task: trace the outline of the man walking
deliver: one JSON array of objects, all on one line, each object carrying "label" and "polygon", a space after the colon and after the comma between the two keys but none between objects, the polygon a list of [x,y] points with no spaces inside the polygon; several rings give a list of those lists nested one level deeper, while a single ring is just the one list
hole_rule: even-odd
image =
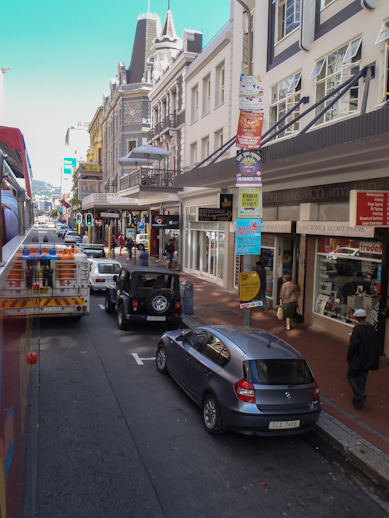
[{"label": "man walking", "polygon": [[350,384],[354,394],[353,403],[356,408],[362,409],[366,399],[365,390],[369,370],[378,370],[379,366],[379,354],[378,335],[374,327],[366,321],[366,312],[362,309],[357,309],[353,315],[358,322],[354,328],[350,340],[350,344],[347,356],[347,362],[349,366],[347,375],[347,379]]},{"label": "man walking", "polygon": [[124,246],[125,243],[122,234],[119,234],[118,240],[120,248],[120,252],[119,255],[122,255],[122,250]]},{"label": "man walking", "polygon": [[126,239],[126,246],[128,253],[128,259],[129,261],[132,257],[132,249],[134,245],[134,241],[133,241],[132,237],[130,237]]},{"label": "man walking", "polygon": [[173,238],[170,238],[168,242],[167,242],[165,246],[166,260],[166,267],[170,268],[171,270],[172,266],[173,256],[175,251],[174,242]]},{"label": "man walking", "polygon": [[267,311],[268,310],[266,296],[266,272],[262,265],[261,261],[257,261],[256,264],[256,270],[258,274],[260,281],[260,289],[259,296],[260,294],[260,299],[262,302],[262,308]]}]

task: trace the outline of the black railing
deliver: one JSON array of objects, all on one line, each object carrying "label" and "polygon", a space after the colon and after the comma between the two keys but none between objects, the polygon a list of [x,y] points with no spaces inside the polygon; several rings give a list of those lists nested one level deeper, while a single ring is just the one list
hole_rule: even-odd
[{"label": "black railing", "polygon": [[120,191],[122,191],[137,186],[143,186],[172,187],[174,183],[174,176],[176,176],[178,172],[177,170],[157,169],[145,167],[141,167],[133,172],[120,178]]},{"label": "black railing", "polygon": [[163,127],[164,129],[169,128],[176,128],[177,126],[177,115],[175,114],[171,114],[167,116],[166,116],[164,120],[164,125]]},{"label": "black railing", "polygon": [[153,128],[149,130],[147,134],[147,137],[148,141],[152,140],[153,136],[154,138],[155,133],[154,128]]},{"label": "black railing", "polygon": [[160,133],[162,131],[163,127],[163,122],[159,122],[159,124],[158,122],[154,128],[154,134],[156,135]]}]

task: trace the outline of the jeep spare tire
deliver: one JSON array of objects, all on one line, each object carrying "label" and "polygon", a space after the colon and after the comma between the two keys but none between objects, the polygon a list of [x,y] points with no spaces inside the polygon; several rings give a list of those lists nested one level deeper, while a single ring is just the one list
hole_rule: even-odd
[{"label": "jeep spare tire", "polygon": [[171,295],[169,290],[152,290],[148,295],[146,299],[145,304],[147,309],[151,315],[166,315],[169,311],[172,304],[172,300]]}]

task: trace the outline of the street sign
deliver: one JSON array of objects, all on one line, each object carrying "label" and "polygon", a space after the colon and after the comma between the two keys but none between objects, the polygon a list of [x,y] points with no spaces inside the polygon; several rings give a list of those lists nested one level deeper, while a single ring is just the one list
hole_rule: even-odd
[{"label": "street sign", "polygon": [[102,226],[103,223],[102,220],[96,220],[95,222],[97,226]]},{"label": "street sign", "polygon": [[116,219],[114,218],[119,218],[119,213],[113,213],[105,212],[101,212],[100,216],[103,217],[107,218],[111,218]]},{"label": "street sign", "polygon": [[152,215],[151,228],[158,229],[179,229],[179,216],[177,215]]},{"label": "street sign", "polygon": [[126,239],[131,238],[135,239],[135,230],[134,228],[126,227],[125,236]]},{"label": "street sign", "polygon": [[205,208],[197,207],[197,222],[204,221],[232,221],[232,211],[227,209],[217,208]]},{"label": "street sign", "polygon": [[350,192],[350,227],[359,226],[389,227],[389,191],[370,191],[372,192],[352,190]]}]

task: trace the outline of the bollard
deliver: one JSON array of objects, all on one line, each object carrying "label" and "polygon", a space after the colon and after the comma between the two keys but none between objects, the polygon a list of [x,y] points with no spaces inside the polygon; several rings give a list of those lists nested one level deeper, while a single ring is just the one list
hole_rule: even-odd
[{"label": "bollard", "polygon": [[187,315],[191,315],[194,313],[193,308],[193,285],[190,281],[186,280],[181,283],[180,290],[181,303],[182,313]]},{"label": "bollard", "polygon": [[110,256],[111,259],[115,259],[115,250],[116,249],[112,248],[111,247]]}]

